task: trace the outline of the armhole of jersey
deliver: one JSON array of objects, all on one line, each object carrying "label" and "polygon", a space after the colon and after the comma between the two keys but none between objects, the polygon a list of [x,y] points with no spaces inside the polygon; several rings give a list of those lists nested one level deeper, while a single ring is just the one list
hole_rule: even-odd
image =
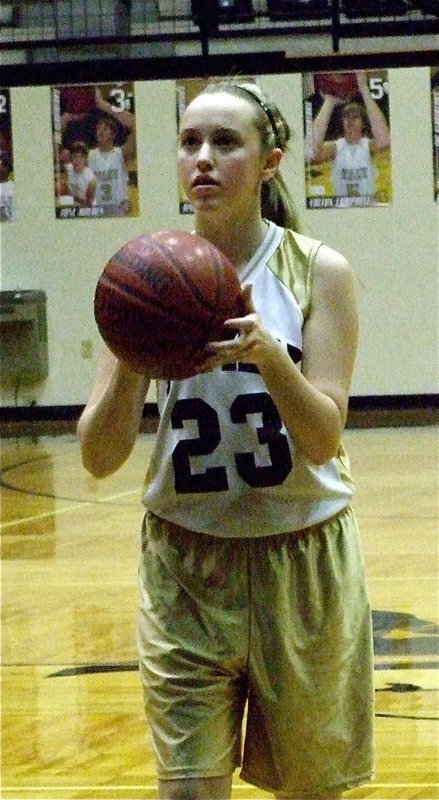
[{"label": "armhole of jersey", "polygon": [[297,247],[301,252],[305,258],[307,263],[307,271],[304,283],[305,287],[305,303],[302,309],[304,321],[308,318],[311,306],[314,278],[315,263],[318,252],[322,245],[322,241],[314,239],[304,234],[299,234],[293,231],[292,232]]},{"label": "armhole of jersey", "polygon": [[307,293],[308,301],[306,309],[304,309],[304,321],[308,318],[311,309],[314,280],[315,270],[315,265],[318,253],[322,246],[322,242],[318,240],[315,240],[309,252],[308,257],[309,270],[308,285],[308,291]]}]

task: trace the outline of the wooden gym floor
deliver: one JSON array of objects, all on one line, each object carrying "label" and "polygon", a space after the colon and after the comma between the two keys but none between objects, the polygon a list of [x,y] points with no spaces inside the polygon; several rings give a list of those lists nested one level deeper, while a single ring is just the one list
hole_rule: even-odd
[{"label": "wooden gym floor", "polygon": [[[154,434],[141,434],[129,461],[118,474],[101,482],[91,479],[81,468],[77,440],[71,433],[55,436],[7,438],[2,442],[2,655],[2,800],[147,800],[156,796],[156,782],[136,665],[135,629],[138,534],[141,520],[140,487]],[[349,429],[344,436],[359,489],[354,503],[360,521],[374,614],[375,651],[377,770],[374,784],[348,792],[346,797],[405,800],[438,798],[438,527],[437,509],[438,441],[435,427]],[[242,783],[236,775],[233,793],[235,800],[267,798],[268,794]]]}]

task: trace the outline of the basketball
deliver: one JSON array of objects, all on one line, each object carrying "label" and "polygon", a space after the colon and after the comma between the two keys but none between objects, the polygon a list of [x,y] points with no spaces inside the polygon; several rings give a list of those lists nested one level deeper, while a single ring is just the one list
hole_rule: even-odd
[{"label": "basketball", "polygon": [[328,94],[347,101],[351,100],[358,92],[358,85],[355,73],[351,72],[334,72],[330,73],[318,73],[314,76],[317,89],[323,94]]},{"label": "basketball", "polygon": [[241,287],[235,267],[214,245],[200,236],[176,230],[166,230],[140,236],[126,243],[110,258],[97,282],[94,301],[95,319],[102,338],[114,355],[135,372],[159,379],[181,379],[192,376],[197,370],[197,365],[204,357],[203,351],[207,342],[227,339],[233,336],[233,331],[224,328],[224,320],[242,315]]}]

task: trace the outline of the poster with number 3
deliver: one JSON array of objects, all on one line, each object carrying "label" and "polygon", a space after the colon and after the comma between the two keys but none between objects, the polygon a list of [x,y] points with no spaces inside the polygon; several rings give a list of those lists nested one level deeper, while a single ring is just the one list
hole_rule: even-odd
[{"label": "poster with number 3", "polygon": [[130,82],[110,83],[67,85],[52,87],[52,121],[54,164],[55,212],[58,219],[139,216],[137,169],[136,127],[134,85]]},{"label": "poster with number 3", "polygon": [[306,200],[308,208],[337,208],[385,206],[391,202],[392,185],[391,178],[391,138],[390,133],[388,75],[386,70],[320,73],[304,73],[303,78],[303,101],[305,152]]},{"label": "poster with number 3", "polygon": [[10,93],[9,89],[0,89],[0,222],[7,222],[13,220],[14,216],[14,188],[15,184],[14,177],[13,150],[12,135],[12,125],[10,105]]}]

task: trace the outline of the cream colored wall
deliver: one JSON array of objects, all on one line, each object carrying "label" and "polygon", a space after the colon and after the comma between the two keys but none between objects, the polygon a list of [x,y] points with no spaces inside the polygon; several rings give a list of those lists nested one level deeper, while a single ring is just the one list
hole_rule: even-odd
[{"label": "cream colored wall", "polygon": [[[392,146],[393,202],[386,208],[319,210],[305,210],[302,216],[307,232],[339,250],[350,260],[358,276],[361,340],[352,389],[353,395],[434,393],[438,391],[438,287],[439,265],[438,233],[439,209],[433,198],[432,130],[430,94],[430,74],[428,68],[389,69],[390,118]],[[300,109],[301,93],[301,80],[268,75],[262,82],[282,106]],[[290,159],[290,180],[298,208],[303,208],[303,139],[301,135],[301,119],[291,119],[297,134],[295,151]]]},{"label": "cream colored wall", "polygon": [[[347,255],[357,270],[361,328],[360,350],[352,390],[353,395],[437,393],[437,348],[438,210],[432,196],[431,121],[428,68],[395,69],[389,71],[394,199],[389,208],[306,211],[305,207],[301,104],[301,79],[299,75],[261,76],[260,81],[284,110],[297,133],[293,150],[285,162],[284,171],[307,231]],[[15,88],[11,91],[16,189],[16,221],[1,225],[2,289],[41,289],[47,292],[49,352],[49,377],[41,383],[21,387],[18,399],[20,406],[34,399],[38,405],[84,404],[89,392],[101,346],[93,317],[93,297],[96,281],[108,257],[127,240],[143,232],[166,228],[192,228],[193,217],[179,215],[175,163],[175,98],[173,81],[138,81],[135,88],[138,141],[138,162],[141,217],[129,219],[56,220],[53,209],[50,92],[48,87]],[[93,358],[84,360],[81,355],[81,342],[92,340]],[[2,405],[13,405],[13,389],[2,387]]]}]

